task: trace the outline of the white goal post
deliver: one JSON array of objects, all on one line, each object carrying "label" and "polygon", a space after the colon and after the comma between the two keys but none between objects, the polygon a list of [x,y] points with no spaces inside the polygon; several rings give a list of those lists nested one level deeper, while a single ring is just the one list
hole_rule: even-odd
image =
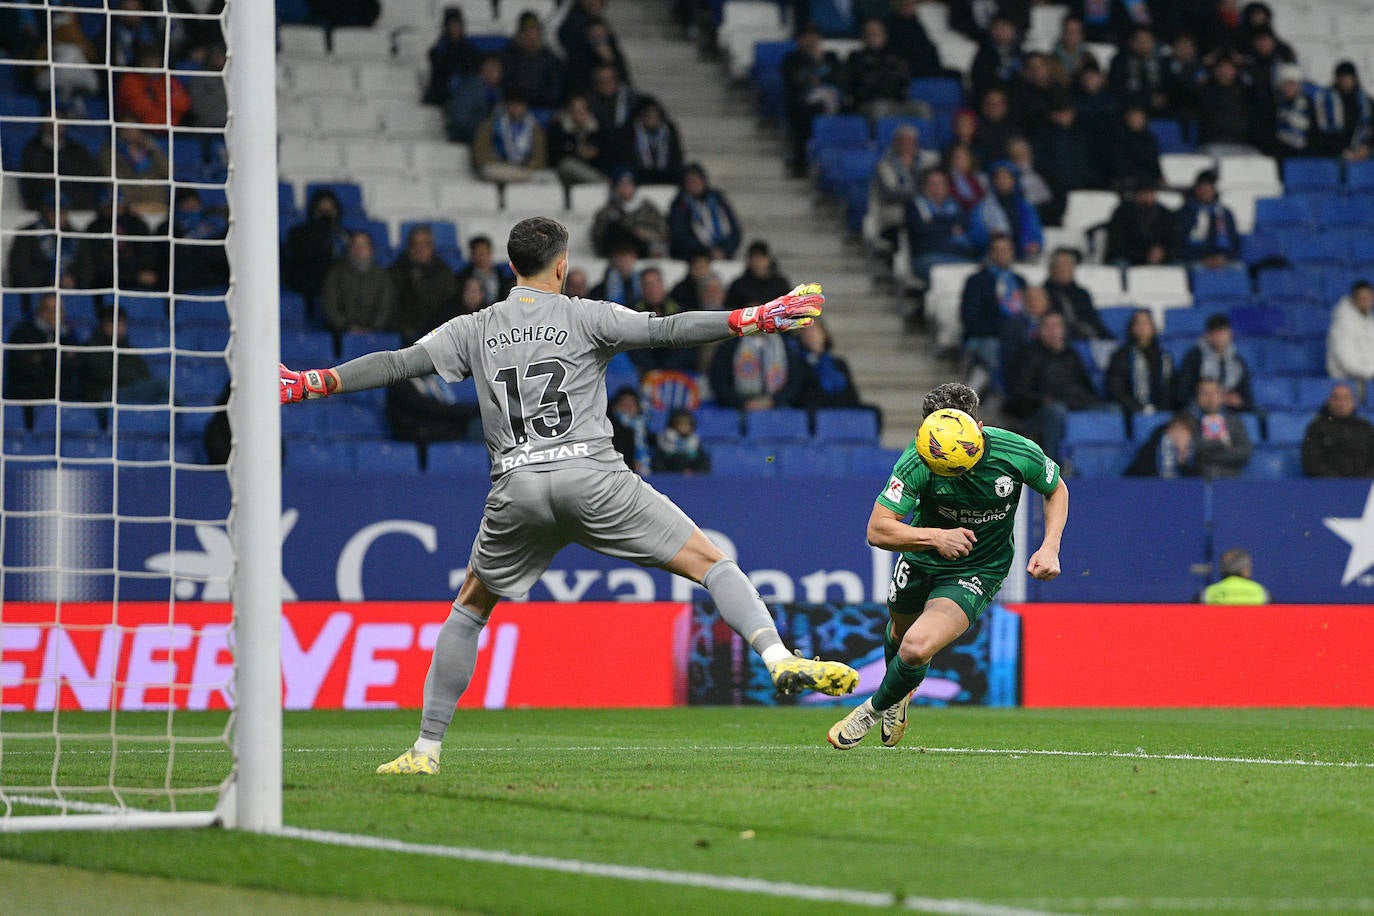
[{"label": "white goal post", "polygon": [[[0,37],[0,259],[4,259],[4,317],[0,532],[0,832],[222,826],[269,832],[281,824],[281,450],[276,368],[279,346],[275,4],[267,0],[225,0],[223,12],[169,12],[166,0],[144,3],[141,13],[77,0],[0,0],[0,26],[38,27],[38,45],[27,57],[9,56]],[[111,188],[112,210],[121,214],[126,192],[158,190],[167,215],[136,244],[162,245],[163,285],[121,275],[125,231],[107,216],[78,213],[67,223],[67,190],[83,183]],[[37,169],[16,146],[56,127],[104,143],[105,171],[74,178],[62,168],[55,141],[50,170]],[[223,80],[228,102],[225,125],[174,121],[171,78]],[[126,74],[163,79],[165,122],[130,122],[117,103],[115,85]],[[172,53],[174,37],[211,24],[224,36],[224,67],[180,68]],[[115,168],[126,132],[151,136],[164,152],[167,178],[150,179]],[[225,232],[188,236],[178,222],[183,190],[227,203]],[[227,282],[202,289],[175,281],[200,251],[227,251]],[[30,249],[52,251],[52,276],[35,280],[12,275],[11,248],[26,238]],[[200,430],[227,410],[231,438],[227,464],[212,466],[200,451]],[[82,246],[114,253],[113,280],[74,279],[63,272],[81,259]],[[154,36],[160,68],[116,54],[116,19],[123,35]],[[21,362],[52,358],[47,393],[11,385]],[[150,388],[127,400],[120,379],[129,355],[150,365]],[[35,179],[56,190],[44,203],[59,214],[51,226],[29,207]],[[73,372],[102,362],[110,373],[102,398]],[[128,338],[95,342],[95,333],[124,314],[131,320]],[[177,157],[183,149],[202,150],[206,173],[183,174]],[[62,324],[78,309],[91,340],[67,339]],[[206,395],[202,367],[227,378],[224,396]],[[184,548],[198,539],[225,545],[212,559]],[[74,105],[59,95],[79,83],[89,94]],[[41,335],[47,307],[59,318],[49,341]],[[210,176],[211,149],[223,150],[220,176]]]}]

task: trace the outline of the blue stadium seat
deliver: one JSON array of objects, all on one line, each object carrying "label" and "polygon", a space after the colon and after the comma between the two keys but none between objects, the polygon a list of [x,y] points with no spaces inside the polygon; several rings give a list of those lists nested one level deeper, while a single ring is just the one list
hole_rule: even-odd
[{"label": "blue stadium seat", "polygon": [[867,119],[858,115],[841,115],[825,116],[814,117],[808,151],[809,158],[815,159],[821,150],[830,149],[866,149],[870,144],[870,133]]},{"label": "blue stadium seat", "polygon": [[411,443],[369,439],[356,442],[354,451],[355,469],[360,473],[377,473],[392,476],[419,475],[419,469],[416,446]]},{"label": "blue stadium seat", "polygon": [[1290,239],[1288,246],[1288,258],[1295,264],[1306,267],[1320,266],[1345,267],[1348,255],[1343,239],[1338,242],[1325,233],[1304,233]]},{"label": "blue stadium seat", "polygon": [[467,36],[469,41],[480,55],[498,55],[504,53],[511,41],[510,36],[503,34],[471,34]]},{"label": "blue stadium seat", "polygon": [[1132,447],[1124,444],[1102,443],[1082,443],[1069,446],[1069,459],[1074,477],[1085,478],[1112,478],[1122,476],[1134,453]]},{"label": "blue stadium seat", "polygon": [[485,477],[490,475],[490,458],[484,445],[478,443],[456,442],[429,443],[427,450],[426,472],[431,475],[448,476],[466,476]]},{"label": "blue stadium seat", "polygon": [[1366,270],[1374,263],[1374,236],[1367,232],[1361,231],[1355,231],[1347,235],[1350,263],[1357,265]]},{"label": "blue stadium seat", "polygon": [[1320,208],[1320,224],[1324,227],[1356,227],[1368,224],[1371,220],[1370,207],[1365,199],[1335,195],[1325,196]]},{"label": "blue stadium seat", "polygon": [[964,102],[963,86],[961,80],[950,77],[913,78],[908,87],[908,98],[923,101],[936,109],[961,107]]},{"label": "blue stadium seat", "polygon": [[1315,307],[1309,303],[1290,304],[1286,303],[1282,307],[1285,315],[1284,328],[1284,336],[1315,342],[1324,341],[1329,328],[1330,316],[1326,309]]},{"label": "blue stadium seat", "polygon": [[1296,380],[1288,377],[1260,375],[1252,377],[1251,382],[1255,400],[1258,407],[1269,410],[1278,409],[1288,409],[1298,403]]},{"label": "blue stadium seat", "polygon": [[292,409],[284,409],[280,412],[282,433],[289,438],[301,438],[312,440],[321,437],[325,431],[325,410],[313,403],[308,403]]},{"label": "blue stadium seat", "polygon": [[1255,226],[1260,229],[1292,227],[1306,225],[1310,220],[1310,215],[1297,199],[1286,197],[1275,197],[1273,198],[1261,198],[1256,201]]},{"label": "blue stadium seat", "polygon": [[1195,338],[1203,333],[1207,319],[1213,312],[1206,309],[1194,307],[1194,308],[1171,309],[1165,312],[1163,332],[1169,337],[1174,339]]},{"label": "blue stadium seat", "polygon": [[305,188],[305,206],[308,207],[311,197],[319,190],[331,190],[338,198],[343,211],[343,215],[351,217],[360,216],[366,212],[361,187],[357,184],[349,182],[337,182],[323,181],[308,183]]},{"label": "blue stadium seat", "polygon": [[1178,153],[1192,152],[1196,146],[1187,140],[1178,121],[1165,118],[1158,118],[1150,120],[1149,127],[1156,140],[1161,154]]},{"label": "blue stadium seat", "polygon": [[1071,443],[1096,442],[1126,442],[1126,435],[1122,412],[1116,409],[1092,410],[1072,411],[1067,414],[1065,441]]},{"label": "blue stadium seat", "polygon": [[68,435],[64,433],[61,439],[59,451],[62,458],[82,460],[103,460],[113,457],[113,441],[108,433],[82,434]]},{"label": "blue stadium seat", "polygon": [[777,472],[776,449],[749,445],[720,444],[711,447],[712,474],[716,476],[747,477],[774,476]]},{"label": "blue stadium seat", "polygon": [[171,415],[170,408],[144,409],[136,409],[132,407],[119,407],[115,411],[110,429],[121,436],[169,439],[171,434]]},{"label": "blue stadium seat", "polygon": [[192,406],[210,406],[216,404],[223,390],[229,381],[229,370],[223,357],[194,358],[181,354],[176,357],[172,391],[177,403]]},{"label": "blue stadium seat", "polygon": [[44,107],[37,98],[22,94],[0,94],[0,116],[7,117],[38,118],[44,114]]},{"label": "blue stadium seat", "polygon": [[1286,233],[1282,229],[1272,228],[1257,228],[1253,233],[1242,237],[1241,256],[1245,264],[1253,266],[1267,260],[1286,259],[1288,250]]},{"label": "blue stadium seat", "polygon": [[740,411],[732,408],[704,404],[697,412],[698,435],[705,443],[735,443],[740,440],[742,421]]},{"label": "blue stadium seat", "polygon": [[1285,411],[1271,411],[1266,418],[1266,439],[1269,444],[1282,446],[1301,445],[1307,428],[1313,418],[1313,412]]},{"label": "blue stadium seat", "polygon": [[1346,173],[1345,177],[1347,188],[1351,190],[1359,190],[1363,191],[1374,190],[1374,159],[1346,163]]},{"label": "blue stadium seat", "polygon": [[400,233],[399,237],[402,242],[408,238],[410,232],[415,228],[428,227],[433,234],[436,251],[457,252],[461,251],[457,227],[453,222],[446,220],[408,220],[400,223]]},{"label": "blue stadium seat", "polygon": [[884,448],[880,446],[853,446],[848,449],[851,476],[856,478],[871,479],[877,484],[889,476],[903,450]]},{"label": "blue stadium seat", "polygon": [[306,330],[283,330],[280,335],[281,360],[288,366],[306,368],[333,365],[335,361],[334,346],[332,335],[328,331]]},{"label": "blue stadium seat", "polygon": [[757,91],[759,112],[767,121],[780,122],[786,115],[786,93],[782,65],[783,60],[795,47],[795,41],[759,41],[754,43],[754,59],[751,69],[751,77]]},{"label": "blue stadium seat", "polygon": [[278,182],[278,211],[279,217],[289,218],[292,223],[299,221],[300,217],[294,183],[283,180]]},{"label": "blue stadium seat", "polygon": [[1242,269],[1224,269],[1194,268],[1191,273],[1191,283],[1195,304],[1222,307],[1246,301],[1251,297],[1251,288],[1248,274]]},{"label": "blue stadium seat", "polygon": [[127,293],[121,293],[118,297],[118,305],[125,313],[131,322],[146,322],[166,325],[168,318],[167,301],[161,297],[140,295]]},{"label": "blue stadium seat", "polygon": [[745,414],[745,437],[753,443],[805,443],[810,437],[810,426],[809,419],[805,411],[793,408],[776,408],[752,412]]},{"label": "blue stadium seat", "polygon": [[325,418],[325,430],[334,438],[352,439],[372,437],[377,438],[385,438],[389,436],[390,430],[384,411],[365,405],[352,402],[333,400],[324,408]]},{"label": "blue stadium seat", "polygon": [[[0,161],[6,170],[20,172],[20,161],[23,150],[38,132],[39,123],[30,121],[0,120],[0,154],[4,154]],[[0,108],[5,103],[0,102]]]},{"label": "blue stadium seat", "polygon": [[1134,306],[1099,307],[1098,312],[1103,322],[1114,338],[1123,339],[1132,314],[1137,310]]},{"label": "blue stadium seat", "polygon": [[1259,295],[1262,300],[1284,299],[1288,300],[1299,299],[1314,303],[1320,301],[1321,295],[1320,281],[1310,273],[1289,268],[1264,270],[1260,272],[1258,285]]},{"label": "blue stadium seat", "polygon": [[1257,446],[1263,442],[1263,432],[1260,418],[1256,413],[1250,412],[1241,412],[1239,416],[1253,444]]},{"label": "blue stadium seat", "polygon": [[818,158],[819,183],[823,190],[836,194],[841,194],[851,185],[857,183],[867,183],[871,177],[881,154],[876,150],[858,149],[831,149],[823,152]]},{"label": "blue stadium seat", "polygon": [[177,321],[190,321],[228,325],[229,317],[226,301],[217,299],[206,300],[183,298],[175,298],[172,307],[172,313]]},{"label": "blue stadium seat", "polygon": [[354,443],[347,441],[313,440],[309,441],[291,440],[285,449],[285,465],[288,470],[314,473],[354,473],[355,467]]},{"label": "blue stadium seat", "polygon": [[1283,181],[1286,192],[1338,190],[1341,183],[1340,161],[1334,159],[1312,158],[1293,158],[1283,162]]},{"label": "blue stadium seat", "polygon": [[840,446],[806,445],[785,445],[777,449],[776,462],[779,474],[799,479],[814,478],[843,478],[849,475],[849,463],[846,449]]},{"label": "blue stadium seat", "polygon": [[879,432],[876,415],[871,411],[863,409],[830,408],[817,410],[815,414],[815,439],[820,442],[840,442],[866,444],[877,444]]},{"label": "blue stadium seat", "polygon": [[1229,315],[1234,333],[1240,336],[1273,336],[1279,334],[1284,328],[1287,316],[1281,308],[1268,306],[1239,306],[1230,309]]},{"label": "blue stadium seat", "polygon": [[1256,480],[1282,480],[1301,476],[1300,448],[1294,447],[1261,446],[1256,447],[1250,460],[1241,472],[1241,478]]},{"label": "blue stadium seat", "polygon": [[290,290],[282,289],[279,294],[279,306],[280,322],[283,329],[300,330],[305,329],[308,324],[308,317],[303,295]]},{"label": "blue stadium seat", "polygon": [[1319,291],[1318,302],[1329,309],[1342,297],[1348,294],[1353,283],[1358,279],[1368,279],[1353,270],[1325,270],[1315,278],[1319,284]]},{"label": "blue stadium seat", "polygon": [[92,435],[101,433],[106,425],[105,412],[98,408],[60,406],[56,409],[50,408],[34,411],[34,420],[33,431],[37,433],[45,433],[59,430],[64,438],[69,435]]},{"label": "blue stadium seat", "polygon": [[171,447],[169,441],[165,439],[147,438],[129,438],[121,437],[118,441],[116,448],[116,457],[122,461],[137,461],[142,462],[167,461],[171,453]]},{"label": "blue stadium seat", "polygon": [[1304,409],[1310,412],[1315,410],[1325,403],[1329,396],[1332,387],[1337,381],[1325,375],[1310,375],[1297,378],[1295,399],[1290,406],[1299,409]]},{"label": "blue stadium seat", "polygon": [[1152,414],[1136,413],[1127,418],[1132,441],[1136,443],[1143,443],[1160,427],[1167,424],[1170,418],[1170,413],[1158,411]]}]

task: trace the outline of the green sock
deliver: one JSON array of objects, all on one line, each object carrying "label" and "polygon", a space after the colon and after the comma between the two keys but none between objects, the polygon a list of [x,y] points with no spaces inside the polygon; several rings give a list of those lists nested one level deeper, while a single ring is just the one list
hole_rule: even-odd
[{"label": "green sock", "polygon": [[905,696],[918,687],[925,677],[929,667],[929,663],[916,666],[908,665],[898,656],[891,661],[881,683],[871,698],[873,708],[880,711],[895,705]]},{"label": "green sock", "polygon": [[899,641],[893,636],[892,629],[892,622],[889,620],[885,627],[883,634],[883,644],[884,648],[885,664],[890,665],[892,661],[896,658],[898,653]]}]

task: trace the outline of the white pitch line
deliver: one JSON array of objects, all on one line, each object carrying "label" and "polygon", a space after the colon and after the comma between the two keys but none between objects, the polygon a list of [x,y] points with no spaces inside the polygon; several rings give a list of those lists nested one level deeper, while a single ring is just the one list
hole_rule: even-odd
[{"label": "white pitch line", "polygon": [[1360,897],[1307,898],[1204,897],[1186,898],[1146,897],[1142,898],[1122,897],[1100,898],[1036,898],[1023,901],[1028,906],[1053,906],[1092,912],[1119,910],[1149,910],[1198,912],[1206,910],[1251,912],[1272,911],[1278,912],[1307,911],[1374,912],[1374,898]]},{"label": "white pitch line", "polygon": [[1049,911],[984,903],[969,900],[900,896],[888,893],[781,882],[757,879],[529,855],[496,850],[412,843],[392,839],[292,827],[283,827],[271,833],[280,836],[338,846],[430,856],[505,866],[583,875],[629,881],[701,888],[722,891],[760,894],[775,897],[881,908],[900,906],[914,911],[965,916],[1054,916]]}]

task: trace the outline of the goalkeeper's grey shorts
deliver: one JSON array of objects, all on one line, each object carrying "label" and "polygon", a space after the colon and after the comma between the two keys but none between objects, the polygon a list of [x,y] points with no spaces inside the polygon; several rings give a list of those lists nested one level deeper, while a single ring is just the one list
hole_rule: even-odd
[{"label": "goalkeeper's grey shorts", "polygon": [[628,560],[642,566],[663,566],[680,552],[697,526],[681,509],[630,470],[568,469],[542,471],[519,471],[506,474],[493,485],[486,502],[483,519],[470,555],[469,569],[490,592],[509,598],[526,595],[562,548],[573,542],[610,556]]}]

